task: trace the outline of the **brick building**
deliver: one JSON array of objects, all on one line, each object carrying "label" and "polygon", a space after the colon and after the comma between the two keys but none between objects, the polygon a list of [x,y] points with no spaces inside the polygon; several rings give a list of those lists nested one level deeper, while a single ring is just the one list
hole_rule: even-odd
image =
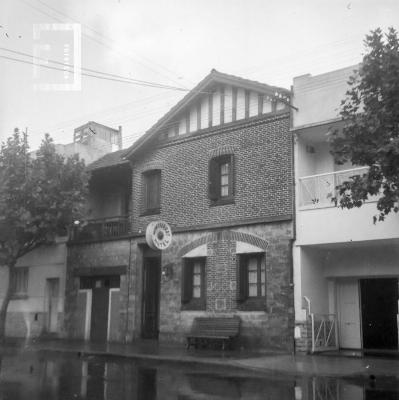
[{"label": "brick building", "polygon": [[[69,249],[70,305],[69,331],[76,336],[82,335],[82,326],[90,327],[97,312],[87,299],[103,284],[95,282],[94,275],[105,277],[108,282],[108,340],[112,317],[119,327],[118,339],[154,338],[163,341],[183,341],[185,333],[190,329],[194,317],[204,315],[239,316],[241,320],[240,345],[293,349],[294,317],[291,254],[293,235],[293,190],[292,139],[289,131],[290,91],[221,73],[214,70],[163,117],[123,155],[131,165],[131,203],[129,233],[113,239],[89,238],[84,245],[77,240]],[[152,250],[147,244],[145,236],[147,226],[153,221],[166,221],[172,228],[172,244],[163,251]],[[110,276],[115,276],[119,292],[119,318],[112,314]],[[91,274],[94,283],[85,283],[84,276]]]}]

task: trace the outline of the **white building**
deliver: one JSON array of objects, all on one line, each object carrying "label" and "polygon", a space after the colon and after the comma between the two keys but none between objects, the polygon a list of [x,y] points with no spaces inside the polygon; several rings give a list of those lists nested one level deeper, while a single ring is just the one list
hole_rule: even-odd
[{"label": "white building", "polygon": [[296,211],[296,239],[293,250],[296,324],[295,334],[297,350],[313,351],[336,348],[365,349],[398,349],[399,214],[390,213],[384,222],[373,223],[373,215],[377,215],[376,202],[372,199],[360,208],[345,210],[335,207],[331,200],[335,195],[335,185],[351,176],[361,173],[365,169],[358,166],[335,164],[329,150],[327,135],[329,129],[340,128],[343,123],[339,117],[339,107],[347,89],[347,81],[355,66],[315,76],[307,75],[295,77],[293,87],[293,105],[298,109],[293,112],[292,126],[295,143]]}]

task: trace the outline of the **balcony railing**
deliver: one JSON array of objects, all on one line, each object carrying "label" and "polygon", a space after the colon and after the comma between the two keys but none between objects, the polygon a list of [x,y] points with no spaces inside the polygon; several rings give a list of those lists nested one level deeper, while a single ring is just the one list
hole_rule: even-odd
[{"label": "balcony railing", "polygon": [[299,178],[299,207],[312,207],[319,208],[331,206],[333,205],[331,198],[338,197],[338,193],[336,187],[340,185],[344,182],[350,180],[350,177],[358,175],[362,175],[368,171],[368,167],[360,167],[357,168],[346,170],[303,177]]},{"label": "balcony railing", "polygon": [[79,226],[75,226],[72,231],[71,240],[76,241],[99,240],[122,237],[128,235],[130,232],[130,227],[129,218],[126,216],[114,217],[89,220],[83,223]]}]

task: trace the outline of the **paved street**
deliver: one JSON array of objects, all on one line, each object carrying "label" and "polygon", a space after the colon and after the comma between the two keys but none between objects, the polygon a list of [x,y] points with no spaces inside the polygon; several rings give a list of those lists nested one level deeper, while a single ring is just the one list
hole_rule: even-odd
[{"label": "paved street", "polygon": [[399,357],[393,357],[351,356],[345,352],[341,355],[294,355],[276,352],[264,352],[260,353],[244,351],[192,350],[187,351],[183,345],[160,345],[152,341],[143,341],[137,344],[126,345],[113,343],[107,344],[95,344],[78,341],[51,340],[45,341],[30,342],[23,345],[25,350],[44,350],[73,353],[81,355],[115,356],[133,359],[142,359],[166,361],[202,365],[226,366],[262,372],[269,374],[279,374],[292,377],[305,376],[363,377],[368,379],[371,374],[377,377],[387,377],[399,379]]},{"label": "paved street", "polygon": [[134,399],[150,400],[179,399],[219,399],[320,400],[342,400],[399,399],[399,359],[355,358],[335,356],[297,356],[275,353],[251,353],[243,351],[224,352],[213,350],[186,351],[183,346],[160,346],[148,341],[133,345],[98,345],[58,340],[23,343],[3,348],[1,359],[0,384],[0,399],[20,400],[93,399],[99,400]]}]

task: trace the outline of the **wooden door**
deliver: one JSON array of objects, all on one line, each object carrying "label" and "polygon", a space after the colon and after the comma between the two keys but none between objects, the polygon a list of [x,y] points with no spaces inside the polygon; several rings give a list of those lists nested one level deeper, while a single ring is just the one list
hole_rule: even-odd
[{"label": "wooden door", "polygon": [[109,292],[109,288],[103,286],[103,280],[100,279],[95,281],[95,284],[92,290],[92,300],[91,323],[91,340],[94,342],[102,342],[102,343],[107,341],[108,325]]},{"label": "wooden door", "polygon": [[157,339],[159,331],[159,308],[160,286],[160,258],[144,258],[143,269],[143,290],[142,313],[142,338]]},{"label": "wooden door", "polygon": [[359,301],[358,280],[353,280],[351,281],[343,281],[338,283],[337,288],[337,300],[339,315],[339,331],[340,347],[342,348],[361,349],[361,335]]}]

